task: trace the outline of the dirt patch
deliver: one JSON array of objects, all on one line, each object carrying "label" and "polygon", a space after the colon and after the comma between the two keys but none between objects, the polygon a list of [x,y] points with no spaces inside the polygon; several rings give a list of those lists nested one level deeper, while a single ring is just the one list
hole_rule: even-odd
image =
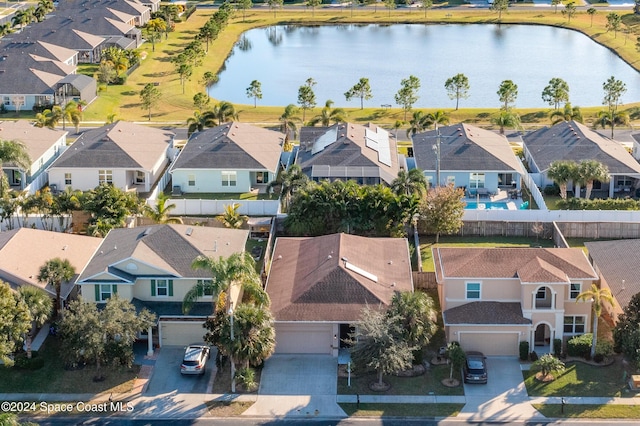
[{"label": "dirt patch", "polygon": [[413,365],[411,369],[405,370],[395,374],[395,376],[402,377],[414,377],[419,376],[424,374],[426,370],[424,366],[419,364],[417,365]]},{"label": "dirt patch", "polygon": [[537,374],[536,372],[535,379],[538,381],[545,383],[547,383],[555,380],[555,378],[552,374],[548,374],[544,375],[543,374],[542,372],[538,372]]},{"label": "dirt patch", "polygon": [[369,389],[375,392],[384,392],[388,391],[391,387],[391,384],[384,382],[383,381],[381,385],[378,381],[374,381],[369,384]]},{"label": "dirt patch", "polygon": [[452,388],[454,387],[458,387],[460,385],[460,381],[454,378],[453,379],[445,378],[447,379],[443,379],[441,382],[444,386]]}]

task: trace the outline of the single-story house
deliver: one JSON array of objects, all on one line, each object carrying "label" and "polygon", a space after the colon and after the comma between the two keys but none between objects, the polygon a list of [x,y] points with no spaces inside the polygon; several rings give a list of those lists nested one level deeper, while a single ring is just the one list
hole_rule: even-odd
[{"label": "single-story house", "polygon": [[571,337],[589,332],[591,328],[591,302],[576,302],[578,295],[589,288],[599,278],[581,249],[561,248],[432,248],[439,296],[447,341],[458,341],[464,350],[482,351],[485,355],[518,356],[520,342],[529,342],[529,351],[552,352],[554,339],[566,340]]},{"label": "single-story house", "polygon": [[82,133],[70,147],[48,168],[49,182],[59,189],[70,188],[84,191],[92,189],[103,183],[110,183],[125,191],[133,190],[143,193],[149,192],[161,176],[167,166],[175,134],[171,131],[154,128],[123,121],[118,122]]},{"label": "single-story house", "polygon": [[252,125],[238,122],[231,122],[192,134],[170,169],[173,188],[179,187],[183,193],[246,193],[253,189],[266,190],[266,185],[275,178],[281,166],[280,159],[284,141],[284,134]]},{"label": "single-story house", "polygon": [[599,276],[601,287],[609,289],[615,301],[614,307],[604,303],[604,308],[611,316],[614,323],[635,294],[640,293],[640,280],[638,272],[640,271],[640,239],[625,239],[610,241],[593,241],[585,243],[593,266]]},{"label": "single-story house", "polygon": [[265,288],[271,300],[271,310],[275,319],[276,341],[276,353],[302,353],[338,355],[339,348],[344,346],[343,339],[347,338],[352,326],[360,320],[362,310],[366,307],[384,308],[389,305],[395,292],[413,292],[413,285],[408,242],[403,238],[370,238],[346,234],[334,234],[317,237],[299,238],[280,237],[276,240],[270,269]]},{"label": "single-story house", "polygon": [[[37,128],[27,121],[21,120],[0,122],[0,140],[13,140],[21,142],[26,146],[32,164],[28,170],[22,170],[14,164],[6,163],[2,165],[11,187],[18,190],[23,190],[38,178],[66,147],[66,141],[67,131],[57,130],[46,128]],[[45,175],[43,179],[39,179],[34,186],[30,188],[33,192],[40,189],[47,180]]]},{"label": "single-story house", "polygon": [[0,279],[8,283],[15,288],[25,285],[31,285],[42,289],[52,297],[56,297],[56,289],[47,284],[39,282],[37,278],[41,267],[48,261],[55,258],[67,259],[75,269],[74,278],[61,284],[61,299],[65,300],[76,293],[75,282],[102,242],[102,239],[88,236],[34,229],[25,227],[6,231],[0,233]]},{"label": "single-story house", "polygon": [[397,143],[394,137],[387,131],[371,123],[364,125],[349,123],[339,123],[329,127],[303,127],[300,132],[300,147],[296,161],[300,166],[303,172],[312,180],[316,181],[329,180],[354,180],[360,184],[377,184],[384,183],[388,185],[396,178],[400,169],[406,169],[406,164],[404,156],[398,154]]},{"label": "single-story house", "polygon": [[[597,160],[608,168],[610,178],[608,183],[594,181],[594,189],[592,193],[593,197],[613,197],[617,194],[624,195],[634,195],[636,189],[640,187],[640,164],[622,145],[615,141],[607,138],[592,130],[583,124],[575,121],[565,121],[550,127],[545,127],[527,134],[523,136],[525,158],[530,168],[532,176],[538,186],[542,187],[553,184],[553,180],[547,177],[546,173],[552,162],[560,160],[578,162],[585,160]],[[568,188],[579,192],[580,188],[569,183]]]},{"label": "single-story house", "polygon": [[[192,269],[191,264],[198,256],[225,257],[237,252],[243,252],[248,235],[248,230],[167,224],[135,228],[117,228],[110,231],[100,245],[77,281],[84,300],[102,304],[114,294],[131,302],[139,308],[145,307],[158,315],[157,328],[159,345],[185,345],[203,340],[204,330],[202,326],[206,319],[213,311],[212,295],[203,294],[200,302],[195,303],[189,314],[183,314],[182,302],[186,293],[199,281],[211,279],[211,271]],[[241,295],[232,292],[231,296],[236,302]],[[154,330],[149,330],[152,339]]]},{"label": "single-story house", "polygon": [[521,189],[521,176],[524,172],[524,168],[504,136],[469,124],[461,123],[454,125],[440,127],[436,130],[418,133],[412,137],[416,168],[422,170],[429,184],[450,185],[466,189],[469,195],[497,193],[499,189]]}]

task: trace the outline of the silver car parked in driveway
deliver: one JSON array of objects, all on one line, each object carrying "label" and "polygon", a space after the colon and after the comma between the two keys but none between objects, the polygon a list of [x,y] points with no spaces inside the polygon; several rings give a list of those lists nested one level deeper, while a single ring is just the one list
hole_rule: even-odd
[{"label": "silver car parked in driveway", "polygon": [[180,370],[181,374],[203,375],[206,371],[206,363],[209,358],[210,350],[210,346],[200,345],[191,345],[186,348]]}]

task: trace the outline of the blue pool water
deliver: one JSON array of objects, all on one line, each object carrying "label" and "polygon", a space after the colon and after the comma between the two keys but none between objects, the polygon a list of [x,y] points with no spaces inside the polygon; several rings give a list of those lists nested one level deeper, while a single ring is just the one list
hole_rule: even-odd
[{"label": "blue pool water", "polygon": [[481,203],[473,202],[466,202],[465,209],[478,209],[478,205],[480,205],[480,209],[489,210],[504,210],[508,209],[507,203],[501,202],[479,202]]}]

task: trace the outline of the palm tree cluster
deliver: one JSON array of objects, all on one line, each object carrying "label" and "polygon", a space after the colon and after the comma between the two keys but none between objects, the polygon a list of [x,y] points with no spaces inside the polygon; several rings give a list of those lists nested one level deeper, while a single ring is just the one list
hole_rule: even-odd
[{"label": "palm tree cluster", "polygon": [[199,111],[195,111],[193,117],[187,118],[188,132],[189,137],[194,133],[202,130],[220,125],[230,120],[238,120],[238,114],[233,104],[226,101],[221,101],[211,110],[203,112]]},{"label": "palm tree cluster", "polygon": [[334,103],[332,100],[327,100],[319,115],[314,116],[309,122],[309,126],[315,126],[318,124],[327,127],[331,125],[331,123],[337,124],[338,123],[345,122],[347,114],[343,108],[331,108]]},{"label": "palm tree cluster", "polygon": [[71,101],[66,103],[63,107],[59,105],[55,105],[50,109],[46,109],[41,112],[36,114],[34,126],[41,128],[45,127],[53,129],[59,125],[61,120],[63,123],[63,129],[67,128],[65,123],[69,122],[74,125],[76,133],[78,133],[80,124],[83,116],[82,107],[87,103],[83,101]]},{"label": "palm tree cluster", "polygon": [[[594,181],[605,182],[609,180],[609,173],[608,168],[597,160],[584,160],[578,163],[571,161],[554,161],[547,171],[547,176],[559,185],[561,198],[567,199],[567,187],[569,182],[573,182],[577,186],[585,185],[585,199],[590,199]],[[579,198],[581,194],[578,193],[574,195]]]},{"label": "palm tree cluster", "polygon": [[449,116],[445,111],[439,110],[429,113],[425,113],[420,110],[416,110],[413,114],[409,122],[409,127],[407,130],[407,137],[411,138],[413,135],[427,130],[434,126],[437,128],[440,125],[445,125],[449,123]]}]

